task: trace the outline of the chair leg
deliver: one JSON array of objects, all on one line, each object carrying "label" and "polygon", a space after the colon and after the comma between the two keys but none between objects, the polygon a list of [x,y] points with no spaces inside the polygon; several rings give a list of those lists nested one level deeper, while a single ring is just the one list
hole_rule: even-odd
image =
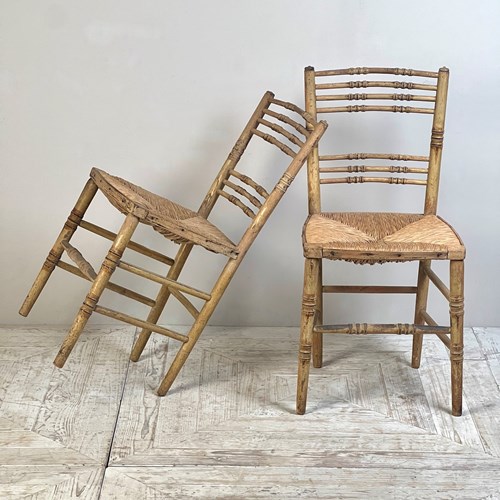
[{"label": "chair leg", "polygon": [[[315,315],[315,324],[323,324],[323,298],[322,287],[323,283],[322,276],[322,260],[319,260],[318,264],[317,277]],[[318,332],[313,332],[312,347],[313,366],[316,368],[321,368],[323,361],[323,334]]]},{"label": "chair leg", "polygon": [[464,260],[460,261],[450,261],[450,349],[451,371],[452,412],[453,417],[462,415],[462,395],[463,373],[463,327],[464,305]]},{"label": "chair leg", "polygon": [[89,179],[86,184],[52,248],[25,299],[19,311],[19,315],[27,316],[35,303],[57,264],[58,264],[64,250],[61,243],[64,239],[69,241],[78,227],[85,213],[97,191],[97,187],[93,180]]},{"label": "chair leg", "polygon": [[[150,311],[147,320],[148,322],[156,324],[160,317],[170,296],[170,288],[166,285],[162,285],[156,297],[155,304]],[[171,267],[166,277],[175,281],[179,276],[190,253],[193,245],[184,244],[177,253],[174,263]],[[130,360],[134,362],[138,361],[153,331],[144,328],[140,333],[131,351]]]},{"label": "chair leg", "polygon": [[165,396],[173,383],[199,338],[220,300],[242,260],[246,252],[241,252],[237,259],[230,259],[224,268],[213,288],[211,293],[211,297],[205,304],[201,310],[188,335],[189,340],[182,345],[176,355],[173,362],[158,389],[156,393],[160,396]]},{"label": "chair leg", "polygon": [[[431,261],[420,261],[418,275],[416,300],[415,309],[414,324],[424,324],[425,322],[423,317],[423,313],[426,312],[428,296],[429,283],[429,279],[424,269],[429,269],[431,265]],[[411,366],[418,369],[420,365],[423,339],[423,334],[413,334],[412,359]]]},{"label": "chair leg", "polygon": [[134,214],[128,214],[102,264],[101,268],[90,289],[55,359],[54,363],[57,367],[62,368],[71,352],[88,320],[95,309],[101,295],[109,281],[138,224],[139,220]]},{"label": "chair leg", "polygon": [[317,296],[317,280],[319,275],[318,270],[320,263],[320,259],[306,259],[304,271],[304,285],[302,303],[301,325],[300,342],[298,364],[296,410],[296,414],[304,414],[306,408],[309,373],[310,369],[311,352],[313,336],[314,319],[315,311],[315,304]]}]

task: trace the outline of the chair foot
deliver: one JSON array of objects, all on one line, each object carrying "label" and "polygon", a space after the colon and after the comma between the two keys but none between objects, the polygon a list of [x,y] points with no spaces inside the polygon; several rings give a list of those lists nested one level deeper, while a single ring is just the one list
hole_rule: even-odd
[{"label": "chair foot", "polygon": [[64,340],[56,357],[53,362],[56,367],[61,368],[63,367],[72,350],[92,313],[92,311],[85,301],[81,307],[78,314],[73,323],[73,324]]},{"label": "chair foot", "polygon": [[417,369],[420,367],[421,360],[421,356],[423,340],[423,334],[413,334],[412,356],[411,367]]},{"label": "chair foot", "polygon": [[[139,360],[142,353],[151,335],[151,330],[143,329],[140,333],[133,347],[130,355],[130,359],[132,362],[136,362]],[[150,321],[149,319],[148,317],[148,321]]]},{"label": "chair foot", "polygon": [[[161,383],[157,391],[157,395],[161,397],[165,396],[174,382],[179,373],[187,359],[190,353],[203,329],[203,325],[201,329],[196,336],[195,335],[196,340],[190,341],[185,344],[183,344],[177,353],[175,358],[167,373]],[[194,325],[192,329],[194,329]]]},{"label": "chair foot", "polygon": [[305,414],[307,402],[308,383],[309,377],[311,353],[310,346],[302,345],[299,354],[299,361],[297,385],[296,414],[302,415]]}]

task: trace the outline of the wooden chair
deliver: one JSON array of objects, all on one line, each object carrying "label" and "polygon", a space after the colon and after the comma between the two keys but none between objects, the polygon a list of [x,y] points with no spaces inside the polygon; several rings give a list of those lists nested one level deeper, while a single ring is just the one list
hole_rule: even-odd
[{"label": "wooden chair", "polygon": [[[254,240],[302,166],[313,147],[326,128],[326,122],[318,122],[294,104],[275,99],[274,94],[268,91],[261,100],[214,181],[197,212],[192,211],[180,205],[96,168],[91,169],[90,177],[19,311],[24,317],[28,314],[55,267],[63,269],[92,282],[91,287],[54,361],[57,367],[63,366],[91,315],[94,312],[143,328],[130,356],[133,361],[138,360],[152,332],[161,334],[181,342],[181,346],[158,390],[158,395],[165,395],[185,362],[237,269]],[[277,183],[267,188],[235,168],[253,136],[259,138],[276,147],[291,159],[282,170],[274,173]],[[177,280],[194,245],[198,245],[210,251],[227,256],[227,261],[210,292],[201,291]],[[240,209],[252,220],[236,245],[218,228],[208,221],[208,217],[219,198]],[[78,226],[113,241],[98,273],[69,242]],[[84,215],[98,189],[102,192],[113,206],[126,216],[120,230],[115,234],[83,219]],[[181,243],[174,260],[130,240],[139,223],[147,224],[174,242]],[[174,296],[195,319],[187,335],[156,325],[170,295]],[[144,320],[99,305],[101,295],[106,288],[147,305],[150,309],[148,317]],[[116,267],[160,284],[160,290],[154,300],[109,281]],[[122,254],[128,248],[171,266],[165,277],[123,261]],[[187,296],[202,299],[203,305],[199,311]],[[64,251],[77,267],[61,260]]]},{"label": "wooden chair", "polygon": [[[412,367],[419,368],[423,334],[436,334],[450,351],[451,365],[452,415],[459,416],[462,410],[463,320],[463,280],[465,249],[459,237],[450,225],[436,215],[449,72],[446,67],[434,72],[395,68],[355,68],[320,71],[308,66],[305,70],[306,111],[314,116],[329,113],[385,112],[428,115],[433,118],[430,128],[430,151],[428,155],[361,153],[320,154],[315,146],[308,160],[309,216],[302,231],[305,262],[297,393],[297,414],[305,413],[311,353],[314,367],[322,366],[322,345],[324,333],[349,334],[406,334],[413,335]],[[320,185],[341,183],[381,183],[425,186],[425,202],[423,213],[328,213],[321,210]],[[414,324],[323,324],[323,297],[324,293],[416,293]],[[417,286],[336,286],[323,284],[322,259],[347,261],[360,264],[413,261],[419,261]],[[439,326],[426,311],[429,281],[433,283],[450,303],[450,327]],[[450,289],[431,269],[431,260],[450,260]],[[406,101],[419,101],[419,107],[383,104],[385,100]],[[347,105],[340,101],[375,100],[378,104]],[[377,93],[359,93],[361,88],[380,88]],[[391,75],[402,76],[404,81],[393,81]],[[383,176],[373,176],[374,172],[381,172]],[[374,74],[383,77],[365,77]],[[396,160],[405,166],[395,165]]]}]

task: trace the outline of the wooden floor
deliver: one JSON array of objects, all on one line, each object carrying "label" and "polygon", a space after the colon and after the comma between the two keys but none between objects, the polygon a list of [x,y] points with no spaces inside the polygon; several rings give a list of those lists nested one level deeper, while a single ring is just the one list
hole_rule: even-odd
[{"label": "wooden floor", "polygon": [[0,329],[0,499],[55,499],[274,498],[449,498],[500,499],[500,329],[475,328],[466,332],[465,403],[463,418],[450,416],[449,364],[445,350],[437,339],[427,338],[420,370],[409,367],[411,338],[395,336],[327,337],[324,369],[312,371],[307,415],[294,415],[297,328],[208,328],[168,396],[160,399],[153,393],[178,344],[155,337],[138,364],[128,362],[135,331],[127,326],[86,331],[63,370],[58,370],[51,362],[65,332],[60,329]]}]

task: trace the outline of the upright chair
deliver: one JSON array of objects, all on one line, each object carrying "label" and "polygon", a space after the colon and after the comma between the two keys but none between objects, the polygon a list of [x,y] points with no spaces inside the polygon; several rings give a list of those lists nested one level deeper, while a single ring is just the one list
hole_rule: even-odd
[{"label": "upright chair", "polygon": [[[326,124],[315,120],[294,104],[275,99],[274,94],[267,91],[261,100],[214,181],[197,213],[120,178],[94,168],[77,202],[19,311],[24,317],[28,314],[55,267],[63,269],[92,282],[91,287],[54,361],[56,366],[62,368],[92,313],[96,312],[142,328],[131,355],[133,362],[138,360],[152,332],[161,334],[181,342],[181,346],[157,393],[162,396],[166,394],[193,348],[233,276],[251,245],[326,128]],[[273,175],[279,181],[267,188],[236,168],[243,153],[253,137],[259,138],[276,147],[290,158]],[[177,280],[194,245],[198,245],[210,251],[227,256],[227,261],[210,292],[201,291]],[[252,220],[238,243],[234,243],[219,229],[207,219],[219,198],[240,209]],[[126,216],[120,230],[115,234],[83,219],[85,213],[98,189],[102,192],[113,206]],[[97,273],[80,252],[69,243],[78,226],[113,242]],[[132,241],[132,236],[139,223],[148,224],[169,239],[181,244],[174,260]],[[195,319],[190,331],[185,335],[157,325],[158,321],[170,295],[174,296]],[[99,305],[101,295],[106,288],[149,306],[150,310],[146,321]],[[117,267],[162,285],[154,300],[110,281],[111,276]],[[171,266],[165,277],[123,261],[122,254],[128,248]],[[187,296],[197,297],[204,303],[199,311]],[[64,252],[75,262],[76,267],[60,259]]]},{"label": "upright chair", "polygon": [[[423,334],[436,334],[450,351],[451,371],[452,415],[459,416],[462,411],[463,320],[464,259],[465,249],[459,237],[450,225],[436,215],[449,73],[447,67],[435,72],[396,68],[363,67],[320,71],[308,66],[305,70],[306,111],[315,117],[320,114],[382,112],[429,115],[430,147],[428,155],[402,154],[395,144],[396,153],[348,153],[344,151],[325,154],[315,147],[308,159],[309,216],[303,228],[303,245],[305,261],[297,392],[297,414],[305,413],[311,353],[315,367],[321,367],[323,334],[408,334],[413,336],[412,367],[419,368]],[[319,186],[342,183],[380,183],[425,186],[425,201],[423,213],[322,212]],[[324,293],[411,293],[416,295],[414,323],[390,324],[323,324],[323,297]],[[323,284],[322,259],[347,261],[360,264],[419,261],[417,286],[345,286]],[[438,325],[427,312],[427,301],[430,280],[450,303],[450,327]],[[431,260],[450,260],[450,285],[449,289],[431,268]],[[419,101],[418,107],[384,104],[385,100],[404,101]],[[376,104],[353,105],[339,101],[376,100]],[[373,93],[358,93],[360,88],[381,88]],[[384,75],[369,79],[363,75]],[[403,76],[394,82],[392,75]]]}]

